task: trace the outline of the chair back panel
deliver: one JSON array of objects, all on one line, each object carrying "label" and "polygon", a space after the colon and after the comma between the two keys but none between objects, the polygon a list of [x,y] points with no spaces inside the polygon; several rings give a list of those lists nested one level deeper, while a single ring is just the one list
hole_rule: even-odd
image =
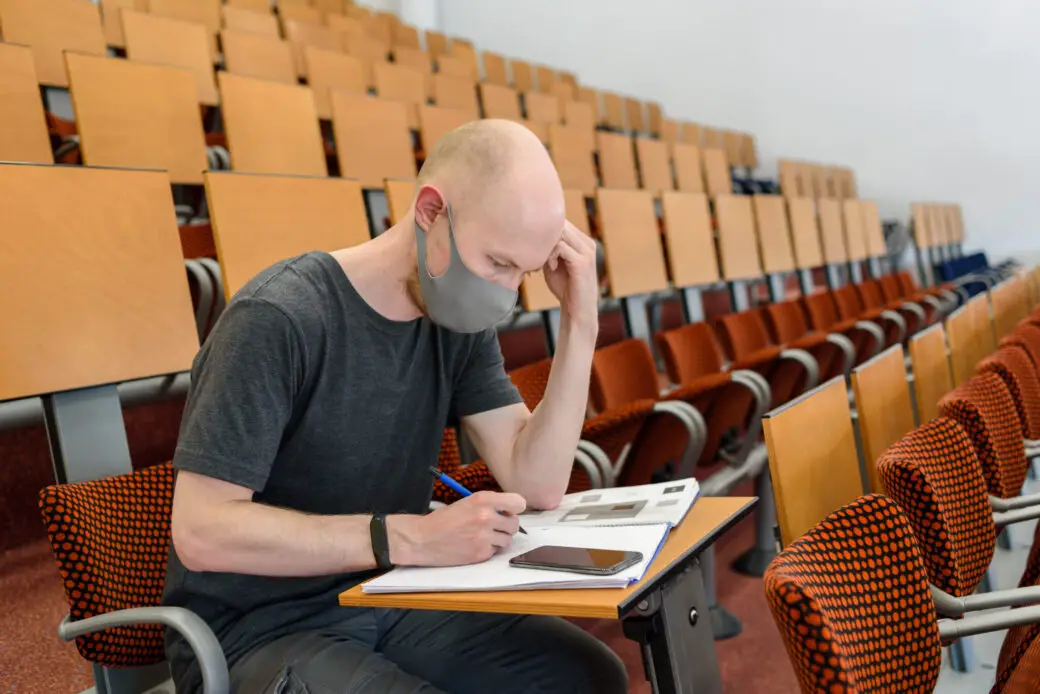
[{"label": "chair back panel", "polygon": [[763,310],[763,317],[773,342],[782,345],[797,340],[810,332],[804,312],[796,300],[767,304]]},{"label": "chair back panel", "polygon": [[979,584],[994,554],[996,534],[981,468],[969,437],[956,421],[941,417],[911,431],[881,456],[877,465],[884,490],[903,509],[910,521],[924,557],[930,581],[943,591],[958,597],[970,595]]},{"label": "chair back panel", "polygon": [[600,234],[604,247],[611,296],[620,297],[664,290],[668,284],[661,237],[651,195],[648,191],[632,190],[614,190],[601,188],[596,191],[596,204],[600,225]]},{"label": "chair back panel", "polygon": [[35,165],[0,164],[0,214],[5,230],[0,236],[0,311],[9,327],[0,341],[0,401],[190,370],[199,345],[170,189],[170,180],[166,172]]},{"label": "chair back panel", "polygon": [[719,252],[724,279],[728,280],[757,278],[763,274],[755,235],[752,202],[749,196],[728,195],[718,195],[715,199],[715,211],[717,219]]},{"label": "chair back panel", "polygon": [[923,424],[939,416],[939,400],[954,388],[943,324],[939,324],[912,336],[908,343],[919,423]]},{"label": "chair back panel", "polygon": [[824,260],[827,264],[844,263],[849,259],[844,237],[841,204],[838,200],[822,198],[817,201],[821,242]]},{"label": "chair back panel", "polygon": [[864,492],[844,378],[838,377],[804,394],[785,405],[770,412],[762,419],[783,546],[789,545],[836,509],[860,496]]},{"label": "chair back panel", "polygon": [[759,312],[755,310],[749,310],[738,313],[724,315],[718,319],[718,325],[719,335],[724,345],[728,348],[730,355],[735,361],[747,358],[757,351],[772,346],[767,330]]},{"label": "chair back panel", "polygon": [[810,197],[786,197],[796,267],[807,269],[822,266],[824,262],[816,210],[816,202]]},{"label": "chair back panel", "polygon": [[701,322],[684,325],[676,329],[658,333],[655,338],[666,366],[666,371],[672,383],[681,384],[690,384],[699,377],[720,373],[725,360],[714,333],[708,324]]},{"label": "chair back panel", "polygon": [[712,284],[719,281],[719,271],[707,195],[700,193],[665,191],[661,198],[664,226],[664,237],[672,283],[678,288]]},{"label": "chair back panel", "polygon": [[753,203],[758,244],[761,249],[763,269],[766,273],[789,272],[795,269],[794,255],[791,244],[791,235],[788,225],[787,211],[782,196],[756,194],[753,198]]},{"label": "chair back panel", "polygon": [[1002,378],[1014,401],[1019,414],[1021,426],[1026,438],[1032,440],[1040,439],[1040,380],[1027,353],[1019,347],[1009,346],[1000,349],[993,355],[978,364],[977,373],[993,372]]},{"label": "chair back panel", "polygon": [[697,193],[703,193],[705,188],[700,148],[694,145],[674,141],[671,145],[672,157],[678,190]]},{"label": "chair back panel", "polygon": [[[903,692],[909,694],[932,694],[942,665],[942,648],[926,574],[909,523],[897,505],[883,496],[864,496],[836,510],[779,554],[766,571],[764,581],[768,603],[804,692]],[[878,593],[869,597],[863,593],[863,585]]]},{"label": "chair back panel", "polygon": [[656,367],[648,345],[642,340],[635,337],[595,350],[592,367],[590,403],[595,411],[602,412],[619,408],[640,399],[656,399],[658,395],[658,384]]},{"label": "chair back panel", "polygon": [[1005,499],[1020,495],[1028,467],[1025,455],[1024,442],[1018,416],[1012,399],[1002,379],[994,373],[985,373],[972,378],[945,396],[940,403],[940,415],[956,420],[970,436],[984,473],[990,494]]},{"label": "chair back panel", "polygon": [[0,123],[5,124],[0,130],[0,160],[22,162],[53,163],[54,159],[49,139],[41,94],[34,66],[32,49],[24,46],[0,43],[0,93],[5,94],[0,104]]},{"label": "chair back panel", "polygon": [[851,372],[851,377],[863,448],[864,462],[871,491],[875,493],[882,493],[876,462],[889,447],[914,428],[915,424],[909,386],[906,376],[904,354],[901,345],[894,345],[886,351],[857,367]]}]

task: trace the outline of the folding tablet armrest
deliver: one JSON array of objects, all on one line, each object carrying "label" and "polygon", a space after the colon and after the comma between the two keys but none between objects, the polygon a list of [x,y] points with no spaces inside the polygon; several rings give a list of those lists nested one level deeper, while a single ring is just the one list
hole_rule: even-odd
[{"label": "folding tablet armrest", "polygon": [[897,327],[899,331],[899,335],[897,342],[902,343],[906,338],[908,330],[906,320],[896,311],[886,309],[880,311],[880,316],[894,323]]},{"label": "folding tablet armrest", "polygon": [[779,358],[781,359],[795,361],[802,365],[807,374],[806,384],[804,390],[808,390],[819,384],[820,372],[818,363],[814,357],[804,350],[788,348],[781,351]]},{"label": "folding tablet armrest", "polygon": [[1013,497],[1008,499],[1004,499],[991,495],[989,497],[990,506],[993,511],[1000,512],[1005,512],[1018,509],[1028,508],[1034,506],[1040,505],[1040,493],[1035,494],[1024,495]]},{"label": "folding tablet armrest", "polygon": [[914,314],[917,318],[921,327],[925,326],[927,322],[927,315],[923,307],[914,302],[908,301],[903,301],[899,306],[899,310],[904,310]]},{"label": "folding tablet armrest", "polygon": [[696,464],[703,450],[707,440],[707,427],[703,417],[699,411],[690,404],[679,401],[663,401],[655,403],[652,411],[656,414],[668,414],[674,416],[682,422],[688,433],[688,442],[678,469],[680,478],[693,477]]},{"label": "folding tablet armrest", "polygon": [[740,384],[750,391],[754,399],[755,405],[749,421],[749,425],[741,446],[736,455],[731,457],[723,451],[719,451],[718,456],[732,467],[738,467],[744,464],[756,444],[762,425],[762,418],[769,408],[772,397],[771,390],[767,380],[760,374],[754,371],[741,369],[731,373],[731,381]]},{"label": "folding tablet armrest", "polygon": [[872,356],[879,354],[886,344],[884,332],[878,324],[865,320],[859,320],[854,324],[854,328],[865,331],[874,338],[875,348]]},{"label": "folding tablet armrest", "polygon": [[608,456],[600,447],[590,441],[580,439],[575,454],[575,462],[581,466],[588,476],[593,488],[600,488],[614,486],[614,471]]},{"label": "folding tablet armrest", "polygon": [[855,364],[855,347],[849,338],[839,333],[828,333],[826,336],[826,341],[838,347],[842,352],[844,356],[843,373],[848,376]]},{"label": "folding tablet armrest", "polygon": [[230,688],[227,663],[219,642],[206,622],[192,612],[183,608],[167,606],[156,606],[126,609],[97,615],[83,620],[72,621],[66,616],[58,627],[58,635],[66,641],[114,627],[144,624],[161,624],[174,629],[183,636],[190,646],[198,662],[203,681],[203,694],[228,694]]},{"label": "folding tablet armrest", "polygon": [[996,608],[1018,607],[1040,602],[1040,586],[1030,586],[958,597],[947,594],[934,586],[930,586],[932,597],[937,613],[946,617],[961,617],[965,613]]}]

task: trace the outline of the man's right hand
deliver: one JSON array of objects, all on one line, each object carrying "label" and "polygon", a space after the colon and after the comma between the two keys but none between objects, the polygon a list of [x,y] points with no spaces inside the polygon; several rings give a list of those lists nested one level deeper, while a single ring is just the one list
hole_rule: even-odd
[{"label": "man's right hand", "polygon": [[426,566],[443,566],[473,564],[488,560],[498,549],[508,547],[519,527],[518,515],[526,509],[526,500],[518,494],[481,491],[423,516],[392,515],[387,518],[391,562],[395,564]]}]

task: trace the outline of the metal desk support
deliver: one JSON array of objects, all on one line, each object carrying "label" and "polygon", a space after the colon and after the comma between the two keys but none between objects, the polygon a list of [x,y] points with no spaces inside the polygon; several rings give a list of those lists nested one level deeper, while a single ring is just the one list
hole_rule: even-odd
[{"label": "metal desk support", "polygon": [[803,295],[809,295],[814,291],[815,287],[812,271],[810,268],[802,268],[798,270],[799,281]]},{"label": "metal desk support", "polygon": [[750,309],[749,283],[745,280],[732,280],[729,285],[732,309],[736,313]]},{"label": "metal desk support", "polygon": [[850,282],[857,284],[863,281],[861,262],[854,260],[849,262],[849,272]]},{"label": "metal desk support", "polygon": [[770,299],[772,303],[777,303],[783,301],[786,293],[786,273],[780,272],[770,273],[767,277]]},{"label": "metal desk support", "polygon": [[844,285],[844,279],[841,272],[841,268],[835,264],[826,264],[826,270],[827,280],[831,289],[837,289]]},{"label": "metal desk support", "polygon": [[652,346],[653,342],[646,307],[647,295],[635,295],[622,298],[622,310],[629,337],[641,338]]}]

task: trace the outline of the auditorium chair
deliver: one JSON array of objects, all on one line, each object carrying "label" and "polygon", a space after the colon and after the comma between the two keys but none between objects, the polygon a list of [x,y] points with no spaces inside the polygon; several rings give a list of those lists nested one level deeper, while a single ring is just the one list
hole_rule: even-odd
[{"label": "auditorium chair", "polygon": [[872,280],[864,281],[854,285],[863,306],[868,310],[876,310],[881,309],[894,311],[904,319],[906,328],[906,336],[914,334],[928,325],[928,319],[924,308],[916,303],[899,298],[893,301],[887,300],[879,280]]},{"label": "auditorium chair", "polygon": [[997,665],[995,694],[1025,694],[1033,691],[1040,666],[1040,607],[1023,607],[1000,615],[1007,618],[995,624],[991,615],[972,615],[957,619],[939,618],[934,607],[925,564],[908,521],[900,507],[884,496],[871,495],[858,498],[833,512],[779,554],[765,576],[766,597],[803,693],[832,692],[855,694],[896,691],[907,694],[932,694],[939,678],[943,645],[970,635],[1009,629]]},{"label": "auditorium chair", "polygon": [[958,422],[971,440],[980,463],[992,506],[996,511],[1004,511],[1028,505],[1040,503],[1040,498],[1020,497],[1028,467],[1020,422],[1013,400],[1000,376],[993,373],[983,373],[972,378],[946,395],[940,403],[940,414]]},{"label": "auditorium chair", "polygon": [[1002,338],[999,344],[1000,347],[1013,346],[1020,348],[1028,354],[1036,371],[1040,374],[1040,324],[1033,322],[1025,322],[1018,325],[1011,334]]},{"label": "auditorium chair", "polygon": [[814,331],[842,334],[852,342],[855,350],[855,363],[859,364],[878,353],[888,345],[885,334],[876,322],[858,318],[844,319],[840,317],[833,296],[828,292],[818,292],[801,297],[800,301]]},{"label": "auditorium chair", "polygon": [[[886,493],[902,507],[910,521],[927,566],[937,610],[944,616],[959,617],[970,611],[1040,602],[1040,586],[971,595],[982,585],[992,559],[999,530],[1010,525],[1040,517],[1040,506],[1010,507],[994,511],[989,500],[986,481],[971,439],[957,421],[941,417],[912,431],[891,447],[878,462],[878,472]],[[954,652],[956,669],[970,669],[967,643],[960,643]]]},{"label": "auditorium chair", "polygon": [[772,397],[771,406],[776,407],[803,392],[816,386],[819,382],[821,369],[816,360],[806,350],[789,345],[775,346],[771,341],[761,314],[756,309],[721,316],[716,323],[716,331],[724,348],[733,360],[732,368],[754,370],[768,380]]},{"label": "auditorium chair", "polygon": [[906,321],[898,312],[883,308],[869,308],[865,306],[855,286],[851,285],[845,285],[831,291],[840,318],[844,320],[867,320],[879,325],[885,333],[885,344],[890,345],[903,342],[908,335]]},{"label": "auditorium chair", "polygon": [[760,310],[762,318],[769,332],[769,337],[774,344],[805,350],[816,360],[820,370],[819,381],[825,382],[838,375],[847,375],[852,369],[855,359],[854,346],[848,338],[839,333],[814,331],[808,326],[803,309],[796,300],[768,304]]},{"label": "auditorium chair", "polygon": [[911,302],[924,310],[927,324],[933,323],[951,310],[954,304],[955,296],[942,300],[935,295],[914,289],[909,292],[900,280],[900,275],[890,273],[882,276],[877,280],[886,303],[893,304],[902,301]]},{"label": "auditorium chair", "polygon": [[977,374],[994,373],[1002,379],[1014,401],[1023,433],[1027,442],[1027,457],[1033,457],[1037,454],[1035,441],[1040,440],[1040,379],[1027,353],[1019,347],[1009,346],[1002,348],[979,363],[976,368]]},{"label": "auditorium chair", "polygon": [[57,629],[62,640],[75,640],[80,655],[94,666],[97,684],[111,694],[135,693],[166,681],[164,641],[166,626],[175,630],[186,639],[199,663],[205,694],[226,694],[230,691],[227,664],[220,644],[207,623],[183,607],[161,606],[171,537],[170,526],[174,485],[174,469],[167,463],[104,479],[49,486],[40,491],[40,509],[69,603],[69,612]]}]

